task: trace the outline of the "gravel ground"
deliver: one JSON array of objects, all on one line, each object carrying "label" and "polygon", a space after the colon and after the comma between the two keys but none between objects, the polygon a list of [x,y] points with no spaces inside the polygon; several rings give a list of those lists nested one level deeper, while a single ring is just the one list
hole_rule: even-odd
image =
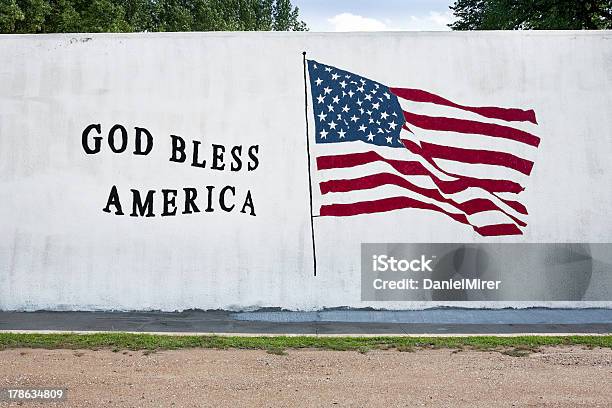
[{"label": "gravel ground", "polygon": [[[194,407],[274,407],[293,406],[316,407],[420,406],[469,407],[513,406],[612,407],[612,349],[546,348],[525,357],[514,357],[495,352],[439,350],[420,350],[415,352],[371,351],[366,353],[311,350],[289,350],[286,355],[273,355],[260,350],[217,350],[193,349],[150,353],[103,350],[53,350],[15,349],[0,351],[0,387],[19,386],[67,387],[69,399],[62,403],[40,403],[39,406],[95,407],[106,406],[129,407],[161,406]],[[37,406],[31,402],[24,402],[21,406]]]}]

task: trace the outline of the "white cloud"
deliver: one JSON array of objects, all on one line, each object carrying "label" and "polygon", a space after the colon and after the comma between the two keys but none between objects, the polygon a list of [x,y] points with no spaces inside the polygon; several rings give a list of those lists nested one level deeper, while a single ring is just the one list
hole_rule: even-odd
[{"label": "white cloud", "polygon": [[387,25],[381,21],[374,19],[348,13],[341,13],[327,20],[333,25],[334,31],[346,32],[347,31],[383,31],[388,29]]},{"label": "white cloud", "polygon": [[407,19],[396,24],[390,19],[380,20],[346,12],[337,15],[327,20],[332,26],[333,31],[345,32],[350,31],[415,31],[419,30],[428,31],[440,31],[449,30],[448,24],[453,22],[455,19],[451,11],[443,13],[435,11],[430,11],[428,15],[422,16],[411,16]]}]

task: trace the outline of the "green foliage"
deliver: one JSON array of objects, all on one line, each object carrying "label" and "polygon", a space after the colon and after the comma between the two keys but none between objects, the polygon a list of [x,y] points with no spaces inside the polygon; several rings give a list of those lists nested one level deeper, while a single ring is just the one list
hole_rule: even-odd
[{"label": "green foliage", "polygon": [[555,29],[559,30],[578,29],[607,29],[612,28],[612,0],[457,0],[451,7],[458,21],[448,25],[454,30],[506,30],[529,29]]},{"label": "green foliage", "polygon": [[299,19],[299,10],[291,4],[291,0],[0,0],[0,33],[96,32],[219,31],[307,31],[305,23]]}]

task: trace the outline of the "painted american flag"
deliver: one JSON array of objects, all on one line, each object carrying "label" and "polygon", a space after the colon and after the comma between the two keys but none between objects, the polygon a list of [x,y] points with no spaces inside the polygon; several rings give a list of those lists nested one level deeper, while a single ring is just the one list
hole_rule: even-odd
[{"label": "painted american flag", "polygon": [[390,87],[347,71],[309,59],[307,63],[315,125],[316,161],[321,197],[320,216],[347,216],[376,213],[410,208],[438,212],[484,236],[521,235],[526,225],[527,209],[519,198],[534,164],[534,155],[541,140],[532,131],[538,125],[534,111],[514,108],[465,106],[425,90]]}]

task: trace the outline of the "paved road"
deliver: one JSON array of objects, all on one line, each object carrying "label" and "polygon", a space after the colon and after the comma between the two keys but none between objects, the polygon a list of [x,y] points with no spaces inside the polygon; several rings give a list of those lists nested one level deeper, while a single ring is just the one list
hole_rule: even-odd
[{"label": "paved road", "polygon": [[432,309],[420,311],[393,311],[347,310],[342,309],[313,312],[287,312],[275,310],[236,313],[227,311],[187,311],[174,313],[156,312],[0,312],[0,330],[103,331],[211,333],[276,334],[306,334],[310,335],[339,334],[499,334],[536,333],[612,333],[612,309],[526,309],[514,310]]}]

